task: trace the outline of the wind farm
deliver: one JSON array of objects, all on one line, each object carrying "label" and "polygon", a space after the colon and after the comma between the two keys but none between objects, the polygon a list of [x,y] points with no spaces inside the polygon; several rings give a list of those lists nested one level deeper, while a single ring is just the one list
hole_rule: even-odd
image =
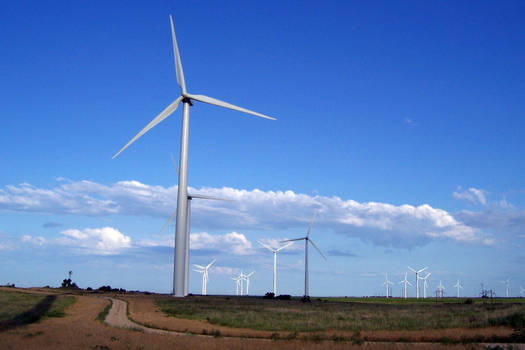
[{"label": "wind farm", "polygon": [[503,3],[466,3],[374,4],[347,2],[321,4],[307,1],[300,5],[272,1],[263,3],[91,3],[9,4],[1,14],[4,55],[0,55],[5,131],[0,141],[4,172],[0,172],[0,337],[3,348],[83,348],[96,349],[185,348],[200,349],[395,348],[521,348],[525,341],[525,276],[523,262],[525,200],[523,182],[523,87],[522,3],[511,1]]}]

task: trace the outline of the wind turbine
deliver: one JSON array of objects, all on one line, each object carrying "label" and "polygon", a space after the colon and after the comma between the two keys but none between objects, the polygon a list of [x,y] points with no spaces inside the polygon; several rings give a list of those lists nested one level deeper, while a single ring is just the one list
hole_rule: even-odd
[{"label": "wind turbine", "polygon": [[[236,294],[238,297],[239,293],[239,289],[241,281],[241,277],[232,277],[231,279],[235,281],[236,281]],[[241,291],[241,296],[242,294],[242,289]]]},{"label": "wind turbine", "polygon": [[202,279],[202,295],[207,295],[207,283],[209,279],[208,271],[210,267],[214,264],[216,260],[214,259],[211,263],[206,266],[203,266],[195,264],[193,265],[199,269],[195,271],[203,274]]},{"label": "wind turbine", "polygon": [[459,279],[458,279],[456,284],[452,286],[455,288],[457,288],[457,298],[461,297],[460,296],[460,288],[463,289],[463,287],[460,283]]},{"label": "wind turbine", "polygon": [[506,295],[507,299],[509,297],[509,293],[510,279],[508,279],[504,281],[501,281],[501,283],[505,284],[506,288]]},{"label": "wind turbine", "polygon": [[305,295],[303,296],[307,297],[309,296],[308,273],[308,244],[310,243],[319,253],[325,260],[327,260],[325,256],[317,246],[309,237],[311,230],[313,224],[317,213],[315,213],[309,226],[305,237],[294,239],[286,240],[282,242],[289,242],[296,241],[305,240]]},{"label": "wind turbine", "polygon": [[428,277],[432,274],[430,273],[426,273],[428,274],[424,277],[420,277],[418,278],[424,281],[423,287],[424,293],[423,299],[424,298],[426,298],[426,291],[428,286],[427,281]]},{"label": "wind turbine", "polygon": [[386,289],[386,293],[385,294],[387,299],[389,296],[389,285],[393,285],[393,283],[392,282],[388,280],[388,275],[389,274],[385,273],[385,282],[382,284],[384,285]]},{"label": "wind turbine", "polygon": [[407,279],[407,272],[405,272],[405,276],[404,280],[400,281],[399,284],[403,283],[404,285],[404,297],[406,300],[407,296],[407,285],[408,283],[411,287],[412,286],[410,282]]},{"label": "wind turbine", "polygon": [[439,297],[442,298],[444,297],[444,291],[445,287],[442,284],[442,282],[441,279],[437,288],[438,294]]},{"label": "wind turbine", "polygon": [[[227,201],[227,199],[217,197],[209,196],[194,194],[187,193],[187,202],[186,227],[185,244],[186,248],[185,261],[185,269],[186,273],[184,287],[185,285],[184,295],[188,295],[189,257],[190,230],[191,214],[191,203],[192,199],[196,198],[201,199],[216,200]],[[175,211],[168,219],[167,221],[161,229],[160,232],[162,232],[175,217],[178,211]],[[171,159],[177,173],[179,175],[179,171],[176,162],[171,154]]]},{"label": "wind turbine", "polygon": [[524,288],[520,286],[520,296],[522,296],[522,298],[525,292],[525,288]]},{"label": "wind turbine", "polygon": [[238,111],[274,121],[276,119],[244,108],[242,108],[217,99],[202,95],[195,95],[187,93],[182,65],[175,34],[172,17],[170,14],[170,21],[174,55],[177,80],[178,85],[181,89],[181,94],[113,156],[114,158],[135,141],[148,131],[166,118],[175,111],[180,103],[183,102],[182,125],[180,155],[180,169],[178,185],[176,224],[173,292],[174,296],[181,297],[186,295],[187,291],[188,277],[188,266],[186,263],[188,251],[187,237],[188,233],[187,220],[188,215],[187,206],[187,176],[189,125],[189,110],[195,100],[197,101],[221,107]]},{"label": "wind turbine", "polygon": [[416,276],[416,298],[419,298],[419,283],[418,285],[419,277],[419,273],[423,272],[425,270],[429,268],[427,267],[426,267],[422,269],[417,271],[412,268],[409,265],[408,267],[411,271],[415,272]]},{"label": "wind turbine", "polygon": [[260,245],[272,252],[274,257],[273,270],[273,290],[274,296],[277,296],[276,277],[276,272],[277,252],[278,252],[294,243],[290,242],[276,249],[274,249],[267,245],[259,241],[257,241]]},{"label": "wind turbine", "polygon": [[256,272],[254,271],[252,271],[252,272],[246,275],[244,275],[244,279],[246,280],[246,296],[250,295],[249,294],[249,288],[250,280],[251,276]]}]

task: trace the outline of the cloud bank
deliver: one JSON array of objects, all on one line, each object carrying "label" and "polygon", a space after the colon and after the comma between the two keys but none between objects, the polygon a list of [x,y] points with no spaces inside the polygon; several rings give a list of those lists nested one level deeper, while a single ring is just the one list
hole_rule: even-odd
[{"label": "cloud bank", "polygon": [[[326,233],[334,233],[358,238],[377,245],[410,248],[438,239],[448,239],[459,242],[483,242],[484,236],[479,226],[468,225],[447,211],[424,204],[416,206],[407,204],[397,206],[388,203],[374,202],[360,202],[333,197],[301,194],[290,191],[268,191],[225,188],[189,188],[190,193],[226,198],[230,201],[219,201],[196,199],[192,200],[192,226],[197,229],[215,231],[222,230],[227,232],[245,230],[269,231],[273,234],[292,236],[304,234],[314,212],[319,211],[313,233],[318,237]],[[122,181],[109,185],[84,180],[66,182],[62,181],[55,187],[50,189],[38,188],[24,182],[17,186],[9,185],[0,190],[0,210],[91,216],[122,215],[146,216],[164,218],[170,216],[176,207],[177,186],[169,187],[149,185],[134,181]],[[111,252],[113,241],[102,238],[111,236],[110,232],[102,233],[65,230],[64,239],[76,239],[80,244],[98,239],[102,242],[98,249]],[[251,243],[232,233],[220,237],[203,235],[200,240],[211,246],[218,244],[216,239],[229,241],[240,252],[251,250]],[[462,193],[456,195],[483,203],[484,193],[470,189]],[[116,244],[125,244],[125,239],[115,234]]]}]

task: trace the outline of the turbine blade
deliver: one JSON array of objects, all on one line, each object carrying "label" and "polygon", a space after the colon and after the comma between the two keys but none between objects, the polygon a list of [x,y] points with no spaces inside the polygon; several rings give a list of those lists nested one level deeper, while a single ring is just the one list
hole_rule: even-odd
[{"label": "turbine blade", "polygon": [[273,249],[267,245],[259,241],[257,241],[260,245],[269,250],[272,252],[274,252],[274,249]]},{"label": "turbine blade", "polygon": [[418,273],[420,273],[429,268],[427,267],[424,268],[418,271]]},{"label": "turbine blade", "polygon": [[174,158],[173,154],[169,155],[171,156],[171,159],[177,173],[178,176],[179,174],[179,172],[177,164]]},{"label": "turbine blade", "polygon": [[287,244],[277,249],[276,252],[278,252],[283,249],[291,245],[292,244],[293,244],[292,242],[288,242]]},{"label": "turbine blade", "polygon": [[325,256],[314,242],[310,239],[308,240],[320,254],[325,260],[327,260],[326,256]]},{"label": "turbine blade", "polygon": [[418,272],[409,266],[407,266],[410,270],[416,273]]},{"label": "turbine blade", "polygon": [[182,65],[180,57],[180,55],[176,38],[174,27],[172,16],[170,15],[171,34],[172,34],[173,47],[175,63],[176,73],[178,85],[180,86],[183,95],[186,93],[186,89],[185,82]]},{"label": "turbine blade", "polygon": [[168,219],[167,221],[161,229],[159,233],[161,233],[169,224],[176,216],[177,215],[177,211],[175,211]]},{"label": "turbine blade", "polygon": [[305,237],[301,238],[293,239],[281,241],[281,243],[288,242],[298,241],[307,239],[307,237]]},{"label": "turbine blade", "polygon": [[194,266],[200,269],[205,269],[205,267],[200,265],[194,264],[193,263]]},{"label": "turbine blade", "polygon": [[276,120],[275,118],[268,116],[237,106],[231,104],[220,100],[203,95],[198,95],[184,94],[191,99],[221,107],[230,109],[242,112],[263,118],[272,120]]},{"label": "turbine blade", "polygon": [[176,110],[181,100],[182,100],[182,95],[173,102],[167,107],[147,125],[113,156],[112,159],[116,157],[131,144],[148,131],[166,118],[172,113]]},{"label": "turbine blade", "polygon": [[316,211],[313,216],[307,231],[307,235],[305,236],[309,237],[310,232],[317,214],[317,211]]},{"label": "turbine blade", "polygon": [[216,259],[214,259],[211,263],[207,265],[206,269],[207,269],[213,265],[215,263]]},{"label": "turbine blade", "polygon": [[218,197],[209,196],[196,194],[197,195],[192,194],[188,194],[188,196],[192,198],[205,199],[213,200],[226,201],[230,201],[230,200]]},{"label": "turbine blade", "polygon": [[408,281],[407,280],[407,285],[408,283],[411,287],[413,285]]}]

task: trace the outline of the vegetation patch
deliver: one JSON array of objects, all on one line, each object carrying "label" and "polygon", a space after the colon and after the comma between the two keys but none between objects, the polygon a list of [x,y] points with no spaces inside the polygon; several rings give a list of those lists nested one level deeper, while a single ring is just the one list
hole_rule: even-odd
[{"label": "vegetation patch", "polygon": [[23,293],[14,291],[0,291],[0,304],[2,307],[0,310],[0,331],[39,321],[43,317],[63,317],[65,314],[65,309],[75,301],[75,297],[71,296],[40,295]]},{"label": "vegetation patch", "polygon": [[98,314],[97,319],[98,320],[101,322],[104,322],[113,304],[112,300],[108,298],[109,302],[103,310]]},{"label": "vegetation patch", "polygon": [[[517,302],[503,301],[499,303],[494,300],[485,302],[479,298],[465,304],[465,299],[447,298],[438,302],[429,298],[423,301],[419,299],[373,298],[332,298],[312,299],[308,302],[302,302],[297,297],[290,300],[269,299],[258,297],[228,298],[216,296],[196,297],[180,299],[162,296],[157,296],[156,301],[161,310],[169,316],[181,318],[207,321],[212,324],[236,328],[245,328],[275,332],[310,333],[329,331],[372,331],[381,330],[394,331],[403,330],[412,331],[432,329],[461,328],[479,328],[493,326],[523,327],[525,311],[525,301],[517,298]],[[359,343],[359,339],[354,339],[353,343]]]}]

